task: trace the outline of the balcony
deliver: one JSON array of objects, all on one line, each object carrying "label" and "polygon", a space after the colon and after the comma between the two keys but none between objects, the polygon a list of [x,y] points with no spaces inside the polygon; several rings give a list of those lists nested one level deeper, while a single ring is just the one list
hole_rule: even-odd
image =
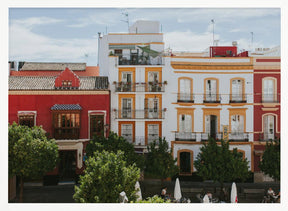
[{"label": "balcony", "polygon": [[228,102],[233,103],[246,103],[247,101],[247,95],[245,94],[231,94],[230,97],[230,101]]},{"label": "balcony", "polygon": [[248,142],[249,140],[249,133],[241,132],[231,132],[233,133],[229,133],[229,142]]},{"label": "balcony", "polygon": [[220,103],[221,98],[220,94],[204,94],[203,97],[204,97],[203,102],[204,103]]},{"label": "balcony", "polygon": [[[201,141],[208,141],[208,140],[210,136],[210,134],[208,133],[201,133]],[[217,140],[221,140],[222,138],[222,133],[217,133],[211,136],[212,137]]]},{"label": "balcony", "polygon": [[79,139],[80,132],[80,128],[73,128],[69,127],[71,128],[54,128],[54,137],[56,140],[63,139]]},{"label": "balcony", "polygon": [[155,109],[150,109],[136,110],[128,109],[116,110],[116,109],[114,110],[115,114],[115,118],[118,119],[164,119],[165,115],[166,109],[161,110]]},{"label": "balcony", "polygon": [[[159,138],[159,136],[155,134],[156,135],[149,135],[148,137],[142,136],[138,136],[134,137],[134,138],[130,136],[130,137],[122,135],[122,137],[126,139],[128,142],[132,144],[136,147],[143,147],[147,146],[146,143],[147,142],[148,144],[153,142],[155,139],[158,144],[159,140],[158,142]],[[162,138],[164,138],[163,136]]]},{"label": "balcony", "polygon": [[117,57],[118,55],[118,65],[162,65],[162,57],[160,56],[153,57],[151,56],[144,56],[136,54],[116,54]]},{"label": "balcony", "polygon": [[275,94],[262,94],[261,102],[264,103],[279,103],[280,101],[280,95],[278,94],[279,95]]},{"label": "balcony", "polygon": [[259,136],[259,141],[266,142],[266,141],[279,140],[280,138],[280,133],[275,133],[274,135],[272,134],[264,133],[260,133]]},{"label": "balcony", "polygon": [[195,142],[196,140],[196,133],[190,132],[175,132],[175,141],[191,141]]},{"label": "balcony", "polygon": [[165,85],[168,83],[151,83],[153,82],[145,83],[133,83],[115,82],[113,83],[115,86],[115,92],[164,92],[165,90]]},{"label": "balcony", "polygon": [[177,93],[177,102],[186,103],[194,103],[194,95],[189,93],[190,94],[186,93]]}]

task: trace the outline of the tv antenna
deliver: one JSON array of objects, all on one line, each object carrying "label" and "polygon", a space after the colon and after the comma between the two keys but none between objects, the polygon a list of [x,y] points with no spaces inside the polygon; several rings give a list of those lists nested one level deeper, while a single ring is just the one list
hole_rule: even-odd
[{"label": "tv antenna", "polygon": [[211,23],[213,24],[213,47],[214,45],[214,41],[215,43],[214,38],[214,26],[215,22],[214,19],[211,19]]},{"label": "tv antenna", "polygon": [[249,32],[251,33],[251,52],[253,49],[253,43],[254,33],[253,32]]},{"label": "tv antenna", "polygon": [[127,11],[122,11],[121,15],[122,14],[124,16],[125,20],[120,20],[122,21],[126,23],[127,23],[128,29],[128,33],[129,31],[129,15]]}]

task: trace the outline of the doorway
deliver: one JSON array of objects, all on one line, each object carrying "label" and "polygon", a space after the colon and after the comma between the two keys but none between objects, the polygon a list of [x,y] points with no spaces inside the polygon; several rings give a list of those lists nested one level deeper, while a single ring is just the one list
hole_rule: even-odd
[{"label": "doorway", "polygon": [[62,150],[64,151],[59,151],[59,157],[60,161],[59,166],[59,180],[62,181],[74,181],[76,177],[76,159],[77,151],[75,150]]},{"label": "doorway", "polygon": [[211,115],[210,118],[210,136],[215,139],[216,139],[217,131],[217,116],[215,115]]},{"label": "doorway", "polygon": [[181,152],[180,155],[180,174],[190,174],[191,172],[191,156],[190,152]]}]

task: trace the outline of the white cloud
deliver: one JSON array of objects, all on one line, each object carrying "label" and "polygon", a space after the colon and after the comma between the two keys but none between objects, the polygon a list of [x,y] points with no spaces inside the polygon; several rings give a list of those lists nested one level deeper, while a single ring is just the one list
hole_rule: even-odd
[{"label": "white cloud", "polygon": [[242,31],[240,30],[242,29],[236,28],[229,31],[229,32],[233,33],[238,32]]},{"label": "white cloud", "polygon": [[[39,35],[31,31],[31,29],[25,25],[15,22],[10,26],[9,35],[9,54],[10,60],[35,61],[58,61],[77,62],[85,60],[85,54],[90,55],[97,55],[97,39],[54,39],[44,35]],[[95,56],[95,60],[98,58]]]},{"label": "white cloud", "polygon": [[47,17],[31,17],[29,18],[24,19],[20,19],[12,20],[11,23],[13,25],[19,25],[27,27],[32,27],[36,25],[52,24],[55,23],[63,22],[63,20]]}]

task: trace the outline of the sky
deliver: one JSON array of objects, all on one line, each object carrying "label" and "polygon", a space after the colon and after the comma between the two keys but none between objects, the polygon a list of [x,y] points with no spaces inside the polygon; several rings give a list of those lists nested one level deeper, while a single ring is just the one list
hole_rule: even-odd
[{"label": "sky", "polygon": [[131,26],[136,20],[150,20],[159,21],[161,25],[161,31],[164,35],[165,49],[169,47],[173,51],[181,51],[200,52],[212,45],[213,39],[213,25],[211,20],[214,19],[214,39],[219,41],[219,46],[231,45],[232,41],[237,41],[238,45],[238,50],[251,50],[259,47],[266,48],[272,48],[280,45],[281,27],[281,12],[279,8],[186,8],[181,8],[66,8],[9,8],[9,61],[16,61],[45,62],[86,62],[88,66],[92,66],[97,65],[97,56],[98,32],[105,34],[114,32],[121,33],[128,33],[128,26],[124,13],[128,13],[129,25]]}]

